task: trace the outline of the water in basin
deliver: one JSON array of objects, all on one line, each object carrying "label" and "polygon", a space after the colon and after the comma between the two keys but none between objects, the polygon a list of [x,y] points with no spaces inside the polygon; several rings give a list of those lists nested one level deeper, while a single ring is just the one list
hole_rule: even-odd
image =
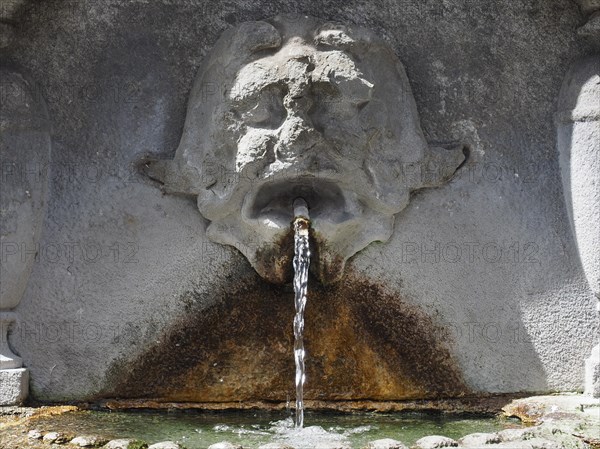
[{"label": "water in basin", "polygon": [[175,441],[190,449],[204,449],[215,442],[226,441],[241,445],[245,448],[257,448],[264,443],[275,442],[285,443],[297,449],[307,448],[314,449],[333,443],[345,443],[354,448],[362,448],[367,442],[383,438],[397,439],[409,446],[421,437],[429,435],[442,435],[457,439],[467,434],[477,432],[494,432],[507,428],[520,426],[518,421],[488,416],[411,413],[377,414],[365,413],[343,414],[305,411],[305,428],[296,428],[291,411],[287,412],[248,411],[240,412],[200,412],[196,411],[154,412],[125,412],[81,411],[35,420],[35,428],[43,430],[62,430],[73,434],[94,434],[109,438],[133,438],[152,443],[168,440]]}]

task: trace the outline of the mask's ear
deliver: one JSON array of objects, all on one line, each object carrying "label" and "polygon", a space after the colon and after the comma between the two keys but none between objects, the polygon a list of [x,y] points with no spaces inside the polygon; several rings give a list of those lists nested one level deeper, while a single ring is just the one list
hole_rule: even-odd
[{"label": "mask's ear", "polygon": [[426,147],[426,152],[421,163],[421,185],[417,188],[435,187],[443,184],[449,181],[460,167],[467,159],[468,155],[468,150],[466,146],[455,142],[447,144],[430,145]]}]

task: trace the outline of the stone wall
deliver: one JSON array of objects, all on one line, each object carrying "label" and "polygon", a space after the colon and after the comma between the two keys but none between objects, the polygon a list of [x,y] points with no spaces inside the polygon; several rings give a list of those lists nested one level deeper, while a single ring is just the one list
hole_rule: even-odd
[{"label": "stone wall", "polygon": [[47,210],[39,248],[21,247],[16,255],[3,253],[3,257],[37,257],[8,342],[30,370],[32,398],[44,401],[84,400],[120,396],[186,401],[284,400],[293,393],[291,340],[292,292],[263,282],[238,250],[210,242],[205,234],[207,223],[190,197],[164,195],[139,169],[144,158],[173,158],[181,136],[189,93],[201,62],[223,31],[240,22],[265,19],[280,13],[305,14],[369,28],[391,45],[406,68],[427,142],[460,141],[468,146],[470,156],[448,185],[415,193],[408,207],[396,216],[394,233],[388,243],[373,243],[349,260],[345,277],[337,287],[316,287],[307,307],[307,397],[314,399],[399,399],[481,393],[570,391],[583,389],[583,364],[599,331],[594,296],[586,284],[563,199],[554,120],[561,83],[571,63],[592,51],[574,32],[584,19],[571,0],[427,1],[398,0],[365,2],[251,1],[227,2],[173,1],[141,2],[117,1],[27,2],[17,11],[15,40],[2,57],[36,82],[35,93],[44,97],[52,125],[52,163],[33,157],[18,176],[30,176],[33,169],[49,170]]}]

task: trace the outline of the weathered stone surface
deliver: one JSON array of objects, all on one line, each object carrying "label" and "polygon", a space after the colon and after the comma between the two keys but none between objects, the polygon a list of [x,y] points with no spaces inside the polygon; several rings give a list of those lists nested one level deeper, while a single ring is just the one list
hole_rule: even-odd
[{"label": "weathered stone surface", "polygon": [[[0,110],[0,247],[1,256],[0,271],[0,379],[0,405],[21,404],[28,395],[28,371],[19,370],[22,366],[22,359],[13,353],[8,343],[8,329],[16,320],[16,314],[9,312],[18,305],[25,291],[35,258],[45,211],[48,163],[50,156],[50,127],[45,104],[40,95],[36,93],[32,82],[17,71],[2,64],[0,68],[0,91],[2,106]],[[1,14],[10,18],[21,2],[10,1]],[[1,41],[5,41],[5,34],[3,30]]]},{"label": "weathered stone surface", "polygon": [[45,212],[47,183],[49,177],[50,147],[50,125],[44,100],[31,80],[26,79],[21,73],[0,65],[0,78],[2,82],[2,108],[0,108],[0,156],[2,171],[0,202],[2,213],[0,217],[0,232],[2,247],[2,262],[0,266],[0,274],[2,281],[0,288],[0,312],[15,308],[19,303],[24,293],[35,260]]},{"label": "weathered stone surface", "polygon": [[363,449],[408,449],[408,447],[401,442],[390,438],[382,439],[372,441],[368,443]]},{"label": "weathered stone surface", "polygon": [[502,442],[506,442],[527,439],[532,437],[537,429],[536,427],[528,427],[530,428],[512,429],[507,429],[497,432],[498,436]]},{"label": "weathered stone surface", "polygon": [[145,449],[149,446],[147,444],[138,440],[128,439],[116,439],[110,441],[103,446],[104,449]]},{"label": "weathered stone surface", "polygon": [[564,449],[565,446],[555,441],[550,440],[541,438],[534,438],[526,442],[530,445],[532,449]]},{"label": "weathered stone surface", "polygon": [[[398,301],[391,318],[385,320],[387,304],[371,303],[385,324],[383,336],[374,331],[361,343],[371,354],[405,345],[406,323],[393,316],[408,316],[411,306],[426,312],[448,336],[448,352],[468,389],[481,392],[576,391],[583,388],[583,366],[599,332],[594,297],[586,285],[562,196],[553,112],[565,73],[574,61],[590,54],[590,47],[577,39],[575,30],[585,19],[570,0],[502,0],[482,3],[463,0],[362,2],[265,0],[230,2],[139,2],[98,0],[75,2],[32,2],[17,27],[17,42],[1,55],[37,79],[36,89],[47,101],[53,126],[53,169],[39,257],[17,311],[20,319],[8,338],[31,371],[33,399],[67,401],[115,397],[113,372],[138,360],[153,346],[168,339],[176,350],[173,328],[192,335],[190,314],[222,320],[231,308],[210,312],[220,298],[239,289],[233,281],[261,282],[242,254],[209,240],[203,219],[188,198],[163,194],[132,168],[143,157],[173,159],[182,133],[195,74],[223,31],[245,21],[261,21],[281,12],[293,12],[368,28],[386,41],[406,68],[425,139],[432,144],[448,140],[468,143],[470,150],[468,161],[444,188],[419,190],[395,218],[394,233],[385,244],[372,243],[348,262],[356,280],[386,288]],[[399,387],[406,376],[385,367],[367,385],[366,391],[396,391],[390,398],[406,399]],[[283,393],[293,395],[293,384],[268,373],[243,380],[248,397],[269,389],[270,378],[285,386]],[[339,373],[338,362],[358,380],[365,370],[352,368],[350,359],[321,358],[314,372]],[[229,361],[269,358],[254,347],[231,343]],[[340,342],[354,326],[329,324],[329,339]],[[220,349],[207,337],[212,327],[206,318],[197,332],[204,347]],[[203,396],[219,382],[217,375],[209,385],[188,383],[190,395]],[[273,289],[269,301],[292,302],[285,289]],[[435,337],[418,332],[407,341],[418,346]],[[182,373],[159,366],[166,384]],[[429,389],[410,386],[407,397],[426,396]],[[284,361],[289,345],[285,340],[272,358]],[[244,297],[240,297],[239,316],[231,321],[244,324]],[[344,393],[328,383],[329,399]],[[352,398],[367,398],[357,383]],[[254,334],[253,341],[261,344],[264,334]],[[318,301],[329,301],[328,292],[321,293]],[[350,291],[345,310],[356,298]],[[422,355],[433,363],[437,354]],[[283,335],[292,333],[281,324]]]},{"label": "weathered stone surface", "polygon": [[294,449],[293,447],[282,443],[271,442],[273,443],[267,443],[260,446],[259,445],[259,449]]},{"label": "weathered stone surface", "polygon": [[16,314],[12,312],[6,312],[0,311],[0,370],[15,369],[22,367],[22,359],[13,353],[8,342],[8,336],[9,328],[14,326],[16,319]]},{"label": "weathered stone surface", "polygon": [[[288,329],[295,313],[293,301],[282,300],[290,291],[285,287],[274,287],[254,277],[232,280],[229,287],[236,287],[218,298],[213,298],[215,305],[207,311],[190,307],[187,318],[169,329],[159,344],[153,345],[137,359],[115,368],[111,382],[113,395],[122,398],[138,398],[151,397],[164,402],[195,402],[280,401],[283,405],[294,386],[294,366],[289,352],[293,344],[293,335]],[[305,366],[310,386],[305,389],[305,401],[323,399],[348,401],[358,396],[383,401],[396,398],[443,397],[461,396],[469,390],[451,353],[448,334],[424,313],[402,298],[391,294],[381,287],[347,277],[345,282],[332,287],[311,286],[311,306],[306,309],[304,338],[311,362]],[[388,323],[403,323],[397,328]]]},{"label": "weathered stone surface", "polygon": [[[81,447],[98,447],[106,444],[108,441],[107,439],[96,436],[77,436],[70,441],[70,444]],[[164,448],[167,449],[173,449],[171,448]]]},{"label": "weathered stone surface", "polygon": [[22,404],[28,396],[29,386],[29,370],[25,368],[20,368],[16,369],[4,369],[0,370],[0,406],[16,405]]},{"label": "weathered stone surface", "polygon": [[600,397],[600,344],[594,347],[589,358],[585,362],[585,383],[584,390],[585,394],[598,398]]},{"label": "weathered stone surface", "polygon": [[599,9],[600,9],[600,0],[576,0],[579,5],[584,13],[590,13]]},{"label": "weathered stone surface", "polygon": [[600,53],[577,62],[572,67],[565,78],[560,94],[557,117],[558,145],[565,198],[580,258],[591,289],[600,300],[600,239],[596,223],[600,223],[600,104],[597,100],[600,96]]},{"label": "weathered stone surface", "polygon": [[70,438],[66,435],[62,433],[52,431],[54,432],[49,432],[44,435],[42,439],[44,442],[49,444],[53,443],[58,444],[62,444],[66,443],[69,439]]},{"label": "weathered stone surface", "polygon": [[464,436],[457,441],[461,447],[469,448],[478,448],[478,449],[484,445],[492,444],[501,442],[501,441],[497,433],[475,433]]},{"label": "weathered stone surface", "polygon": [[0,22],[0,49],[7,47],[13,43],[15,32],[14,27],[10,24],[4,22]]},{"label": "weathered stone surface", "polygon": [[[280,16],[264,21],[244,23],[224,33],[200,70],[192,91],[183,136],[173,163],[160,162],[151,166],[149,173],[162,182],[166,192],[197,195],[200,212],[211,221],[206,233],[216,242],[234,246],[246,256],[262,277],[273,282],[289,282],[292,273],[288,249],[279,244],[290,231],[293,200],[302,196],[309,205],[312,226],[319,249],[311,265],[320,281],[328,284],[341,278],[346,260],[372,242],[388,240],[393,230],[393,216],[408,205],[410,193],[420,188],[437,186],[450,179],[465,157],[460,146],[452,150],[427,146],[418,119],[416,107],[404,68],[388,45],[366,29],[326,22],[304,16]],[[207,86],[219,86],[208,96]],[[215,172],[217,167],[229,177]],[[421,176],[428,169],[430,177]]]},{"label": "weathered stone surface", "polygon": [[[559,97],[559,110],[557,117],[558,147],[560,154],[560,164],[566,202],[579,255],[589,286],[600,302],[600,236],[597,223],[600,223],[600,101],[600,53],[573,64],[565,79]],[[596,344],[591,355],[585,362],[584,392],[600,398],[600,345]],[[595,308],[600,313],[600,303]]]},{"label": "weathered stone surface", "polygon": [[226,441],[213,444],[208,447],[208,449],[242,449],[244,448],[240,445],[235,444]]},{"label": "weathered stone surface", "polygon": [[417,440],[415,444],[415,448],[420,449],[431,449],[449,447],[454,447],[458,446],[458,442],[448,437],[442,436],[433,435],[424,437]]},{"label": "weathered stone surface", "polygon": [[505,415],[517,417],[522,421],[526,423],[542,423],[546,421],[551,422],[556,416],[569,417],[576,419],[579,414],[588,408],[595,408],[598,400],[584,395],[569,394],[571,395],[564,395],[536,396],[513,400],[502,409]]},{"label": "weathered stone surface", "polygon": [[352,449],[352,448],[349,443],[339,442],[320,442],[319,445],[319,449]]},{"label": "weathered stone surface", "polygon": [[180,449],[181,447],[180,445],[174,442],[170,441],[163,441],[165,442],[160,442],[153,444],[148,447],[148,449]]},{"label": "weathered stone surface", "polygon": [[496,448],[513,449],[563,449],[566,447],[577,447],[575,446],[565,446],[553,441],[541,438],[534,438],[524,441],[519,441],[505,442],[496,444],[492,444],[481,446],[481,449],[492,449]]},{"label": "weathered stone surface", "polygon": [[[600,428],[600,415],[598,411],[598,399],[579,394],[564,395],[542,396],[521,399],[514,401],[506,407],[505,412],[517,416],[521,415],[522,419],[540,423],[534,427],[529,427],[523,437],[526,442],[531,442],[536,447],[579,447],[585,443],[593,446],[598,443],[598,428]],[[509,446],[511,442],[505,442],[504,447]],[[501,437],[503,432],[498,433]]]},{"label": "weathered stone surface", "polygon": [[43,435],[40,430],[35,429],[28,431],[28,438],[33,439],[42,439]]},{"label": "weathered stone surface", "polygon": [[592,15],[586,23],[577,30],[578,36],[582,37],[590,42],[597,47],[600,47],[600,10]]}]

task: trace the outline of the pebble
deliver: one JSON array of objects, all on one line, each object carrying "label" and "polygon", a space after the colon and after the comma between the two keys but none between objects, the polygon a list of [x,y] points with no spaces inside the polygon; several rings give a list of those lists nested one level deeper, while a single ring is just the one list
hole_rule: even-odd
[{"label": "pebble", "polygon": [[269,443],[261,445],[258,449],[294,449],[294,448],[285,444],[272,442],[273,443]]},{"label": "pebble", "polygon": [[385,439],[381,439],[372,441],[366,444],[363,449],[409,449],[402,442],[392,439],[387,438]]},{"label": "pebble", "polygon": [[420,439],[415,443],[415,449],[433,449],[449,447],[458,447],[458,442],[453,439],[443,436],[433,435],[431,436],[427,436]]},{"label": "pebble", "polygon": [[67,438],[62,434],[57,432],[47,432],[43,437],[43,441],[47,443],[51,443],[62,444],[67,442]]},{"label": "pebble", "polygon": [[162,441],[164,442],[159,442],[151,445],[147,448],[149,449],[181,449],[180,445],[174,442],[170,441]]},{"label": "pebble", "polygon": [[208,447],[208,449],[242,449],[244,448],[240,445],[235,445],[229,442],[226,441],[213,444]]},{"label": "pebble", "polygon": [[108,442],[103,448],[106,449],[131,449],[133,448],[138,449],[147,448],[147,444],[141,442],[137,440],[127,439],[116,439]]},{"label": "pebble", "polygon": [[531,449],[563,449],[562,445],[556,442],[541,438],[534,438],[526,441],[531,445]]},{"label": "pebble", "polygon": [[492,444],[484,446],[481,446],[481,449],[485,448],[486,449],[564,449],[566,447],[556,442],[541,438],[533,438],[528,440],[505,442],[497,444]]},{"label": "pebble", "polygon": [[351,446],[346,443],[340,442],[324,442],[326,443],[319,444],[318,449],[352,449]]},{"label": "pebble", "polygon": [[35,429],[34,430],[30,430],[28,433],[28,438],[31,439],[42,439],[43,435],[42,434],[39,430]]},{"label": "pebble", "polygon": [[97,447],[105,444],[108,440],[93,436],[78,436],[70,441],[70,444],[81,447]]},{"label": "pebble", "polygon": [[491,444],[500,443],[500,439],[497,433],[474,433],[465,436],[458,440],[458,442],[461,446],[475,448],[479,448],[484,445]]},{"label": "pebble", "polygon": [[519,429],[506,429],[501,431],[497,433],[498,436],[502,442],[521,440],[532,438],[534,434],[534,428],[523,428]]}]

